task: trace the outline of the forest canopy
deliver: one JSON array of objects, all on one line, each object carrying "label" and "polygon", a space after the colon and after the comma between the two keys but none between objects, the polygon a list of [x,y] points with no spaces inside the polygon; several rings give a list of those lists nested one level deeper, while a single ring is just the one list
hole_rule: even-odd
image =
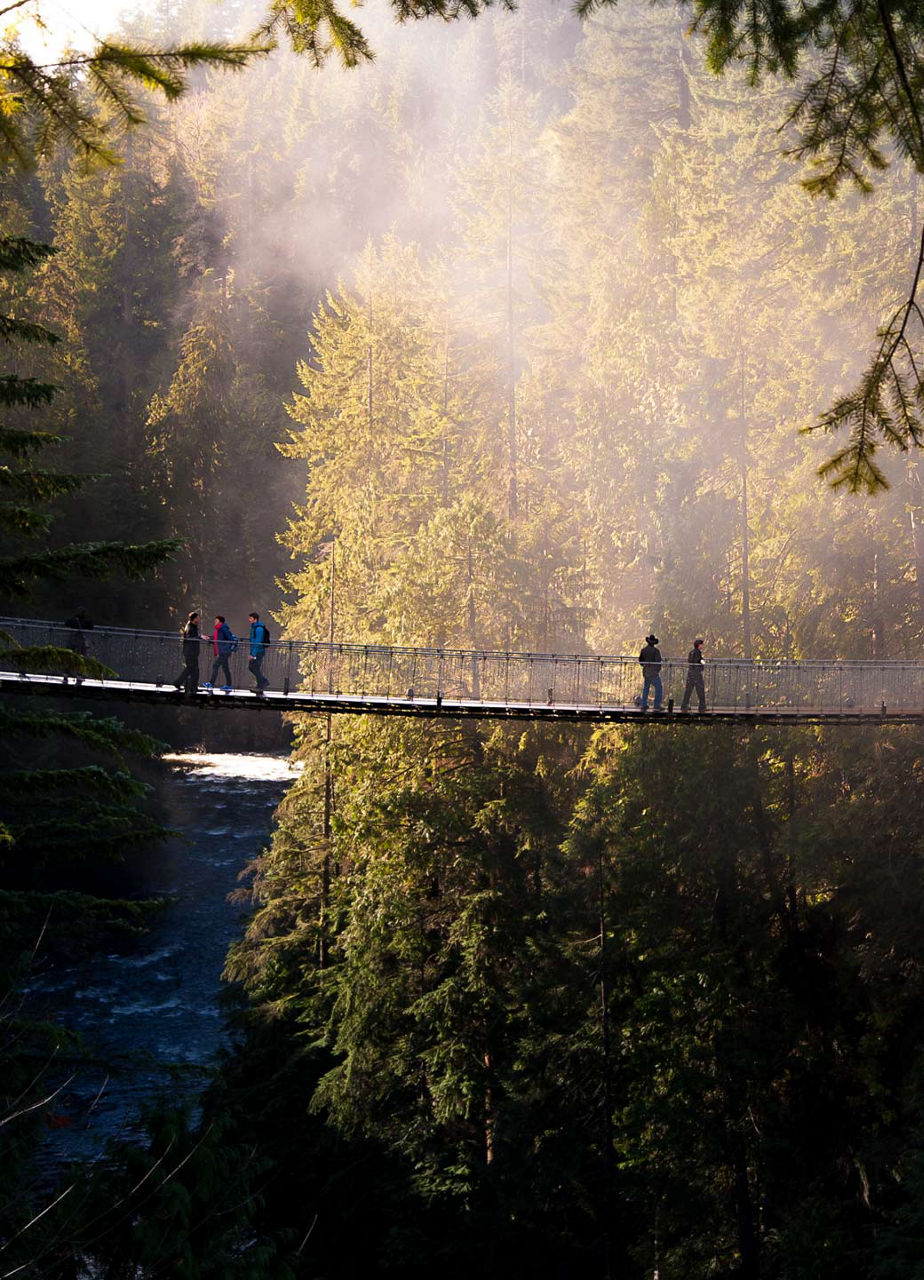
[{"label": "forest canopy", "polygon": [[[796,6],[777,0],[757,6],[738,0],[697,0],[688,29],[705,41],[705,61],[716,74],[743,62],[753,85],[774,76],[793,87],[779,119],[789,157],[809,163],[803,185],[811,194],[834,197],[845,184],[867,192],[895,154],[907,159],[917,173],[924,172],[924,9],[913,0],[821,0]],[[43,65],[24,52],[13,30],[0,41],[0,74],[6,86],[0,109],[0,153],[16,165],[29,165],[62,140],[89,158],[113,160],[119,131],[144,119],[140,97],[151,90],[173,99],[186,89],[189,72],[207,66],[238,69],[269,51],[281,38],[318,68],[333,56],[349,69],[374,58],[374,50],[360,26],[331,0],[271,0],[252,35],[242,42],[195,42],[179,45],[99,40],[92,50]],[[883,311],[870,360],[852,388],[836,397],[811,428],[846,438],[819,469],[834,487],[873,493],[889,485],[877,456],[882,446],[901,451],[924,444],[924,321],[918,299],[924,255],[924,231],[909,267],[905,295]],[[432,17],[445,21],[479,15],[492,0],[390,0],[399,22]],[[585,18],[616,0],[579,0],[575,11]],[[0,16],[14,16],[19,3],[0,8]]]}]

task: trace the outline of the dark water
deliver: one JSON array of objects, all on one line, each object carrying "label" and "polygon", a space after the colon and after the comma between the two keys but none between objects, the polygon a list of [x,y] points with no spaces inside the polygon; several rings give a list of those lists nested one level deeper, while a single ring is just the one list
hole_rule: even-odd
[{"label": "dark water", "polygon": [[45,1108],[47,1135],[41,1163],[50,1174],[69,1158],[97,1158],[109,1139],[135,1133],[140,1106],[168,1092],[172,1098],[195,1097],[225,1036],[220,1005],[220,977],[229,944],[241,933],[242,907],[227,902],[242,870],[266,843],[275,807],[293,778],[284,759],[263,756],[207,755],[181,758],[196,761],[194,767],[176,765],[163,794],[167,822],[183,836],[151,857],[144,893],[169,895],[171,901],[148,934],[128,949],[77,965],[39,969],[27,995],[32,1007],[82,1036],[91,1059],[60,1073],[53,1066],[46,1075],[49,1090],[64,1086]]}]

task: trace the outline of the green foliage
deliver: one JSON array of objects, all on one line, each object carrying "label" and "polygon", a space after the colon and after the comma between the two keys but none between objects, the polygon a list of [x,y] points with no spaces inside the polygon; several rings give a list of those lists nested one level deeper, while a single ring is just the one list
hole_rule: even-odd
[{"label": "green foliage", "polygon": [[166,750],[166,745],[114,718],[103,718],[88,712],[60,713],[23,713],[6,707],[0,707],[0,726],[5,742],[21,737],[39,740],[62,736],[75,742],[111,755],[121,763],[127,754],[143,756],[159,754]]},{"label": "green foliage", "polygon": [[272,0],[266,19],[260,28],[260,35],[274,37],[278,31],[284,33],[296,53],[307,55],[314,66],[320,68],[332,52],[336,53],[344,67],[352,68],[373,58],[372,49],[359,27],[344,15],[332,0]]},{"label": "green foliage", "polygon": [[879,350],[856,390],[838,400],[822,415],[817,428],[828,433],[850,429],[850,441],[819,466],[819,475],[830,480],[833,489],[846,488],[849,492],[874,494],[890,487],[887,477],[876,461],[876,455],[882,443],[903,453],[924,443],[924,421],[921,417],[921,406],[924,402],[924,384],[919,377],[915,350],[908,336],[921,320],[915,297],[916,285],[912,297],[880,332]]},{"label": "green foliage", "polygon": [[4,107],[0,113],[0,158],[6,164],[28,169],[63,143],[86,160],[114,163],[118,157],[112,142],[125,127],[141,124],[147,119],[141,104],[141,93],[160,93],[169,101],[177,98],[186,90],[188,73],[202,66],[238,70],[269,49],[254,43],[236,47],[222,44],[191,43],[164,50],[103,41],[88,55],[68,54],[61,61],[44,65],[37,62],[8,37],[0,46],[0,82],[3,86]]},{"label": "green foliage", "polygon": [[[37,954],[76,958],[116,937],[136,934],[148,926],[157,903],[119,899],[107,882],[105,864],[130,862],[169,833],[147,809],[146,788],[126,770],[125,755],[157,755],[163,748],[145,735],[88,714],[24,714],[0,707],[3,746],[0,756],[0,1120],[9,1137],[0,1166],[0,1232],[7,1247],[27,1233],[35,1213],[29,1204],[29,1177],[36,1150],[36,1126],[47,1104],[64,1085],[52,1083],[60,1061],[77,1050],[71,1037],[19,1011],[19,986],[29,979]],[[85,542],[62,547],[48,544],[49,514],[41,508],[73,493],[86,477],[38,470],[31,458],[61,438],[55,433],[6,425],[0,433],[0,453],[7,455],[0,484],[17,499],[0,510],[4,544],[0,558],[0,590],[7,598],[24,592],[37,581],[69,581],[74,575],[95,579],[119,570],[131,577],[144,574],[165,560],[175,543]],[[109,669],[89,657],[50,646],[20,647],[3,635],[4,660],[18,670],[52,670],[87,676],[111,676]],[[47,410],[55,388],[15,373],[0,383],[0,397],[8,412]],[[3,239],[0,259],[13,274],[47,260],[45,248],[18,238]],[[1,330],[6,343],[53,346],[57,339],[44,327],[8,317]],[[28,1236],[23,1267],[35,1264],[35,1237]]]}]

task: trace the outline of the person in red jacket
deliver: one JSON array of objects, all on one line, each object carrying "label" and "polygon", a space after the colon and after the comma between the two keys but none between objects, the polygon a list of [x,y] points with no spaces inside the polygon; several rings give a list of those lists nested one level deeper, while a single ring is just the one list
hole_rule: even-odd
[{"label": "person in red jacket", "polygon": [[209,689],[213,687],[217,678],[219,670],[223,669],[226,681],[222,688],[223,692],[229,692],[234,688],[228,658],[236,650],[236,639],[222,615],[216,615],[215,620],[212,640],[215,657],[210,680],[203,686]]}]

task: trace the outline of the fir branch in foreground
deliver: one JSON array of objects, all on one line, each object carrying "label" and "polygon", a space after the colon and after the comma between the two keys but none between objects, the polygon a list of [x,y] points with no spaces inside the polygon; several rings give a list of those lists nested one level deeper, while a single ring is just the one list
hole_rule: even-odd
[{"label": "fir branch in foreground", "polygon": [[0,706],[0,741],[7,742],[18,738],[45,739],[63,736],[108,754],[121,762],[126,752],[143,757],[156,757],[168,751],[169,746],[138,730],[128,727],[116,718],[101,718],[90,712],[58,713],[41,712],[29,713],[16,711]]},{"label": "fir branch in foreground", "polygon": [[118,542],[103,542],[79,544],[20,556],[0,558],[0,589],[10,595],[26,595],[31,583],[40,580],[65,581],[74,576],[92,580],[103,579],[116,572],[121,572],[131,579],[142,579],[177,553],[184,544],[182,539],[173,538],[144,544],[131,545]]},{"label": "fir branch in foreground", "polygon": [[252,42],[241,46],[196,42],[165,50],[148,49],[141,46],[101,42],[92,52],[47,64],[38,64],[12,40],[0,44],[0,160],[26,170],[62,143],[89,160],[113,163],[118,159],[110,143],[123,128],[145,122],[145,115],[138,93],[158,92],[172,102],[188,88],[188,73],[199,68],[238,69],[270,51],[271,45]]},{"label": "fir branch in foreground", "polygon": [[924,259],[924,236],[922,232],[915,273],[908,298],[878,335],[880,342],[877,352],[854,391],[839,399],[808,431],[850,431],[849,442],[819,468],[818,474],[829,481],[833,488],[872,494],[889,487],[887,479],[876,460],[876,452],[884,444],[901,451],[924,446],[924,352],[921,348],[921,339],[924,334],[924,314],[917,300]]},{"label": "fir branch in foreground", "polygon": [[0,650],[0,669],[26,673],[40,673],[87,677],[93,679],[114,679],[119,677],[115,671],[92,657],[53,645],[26,647],[14,645]]}]

